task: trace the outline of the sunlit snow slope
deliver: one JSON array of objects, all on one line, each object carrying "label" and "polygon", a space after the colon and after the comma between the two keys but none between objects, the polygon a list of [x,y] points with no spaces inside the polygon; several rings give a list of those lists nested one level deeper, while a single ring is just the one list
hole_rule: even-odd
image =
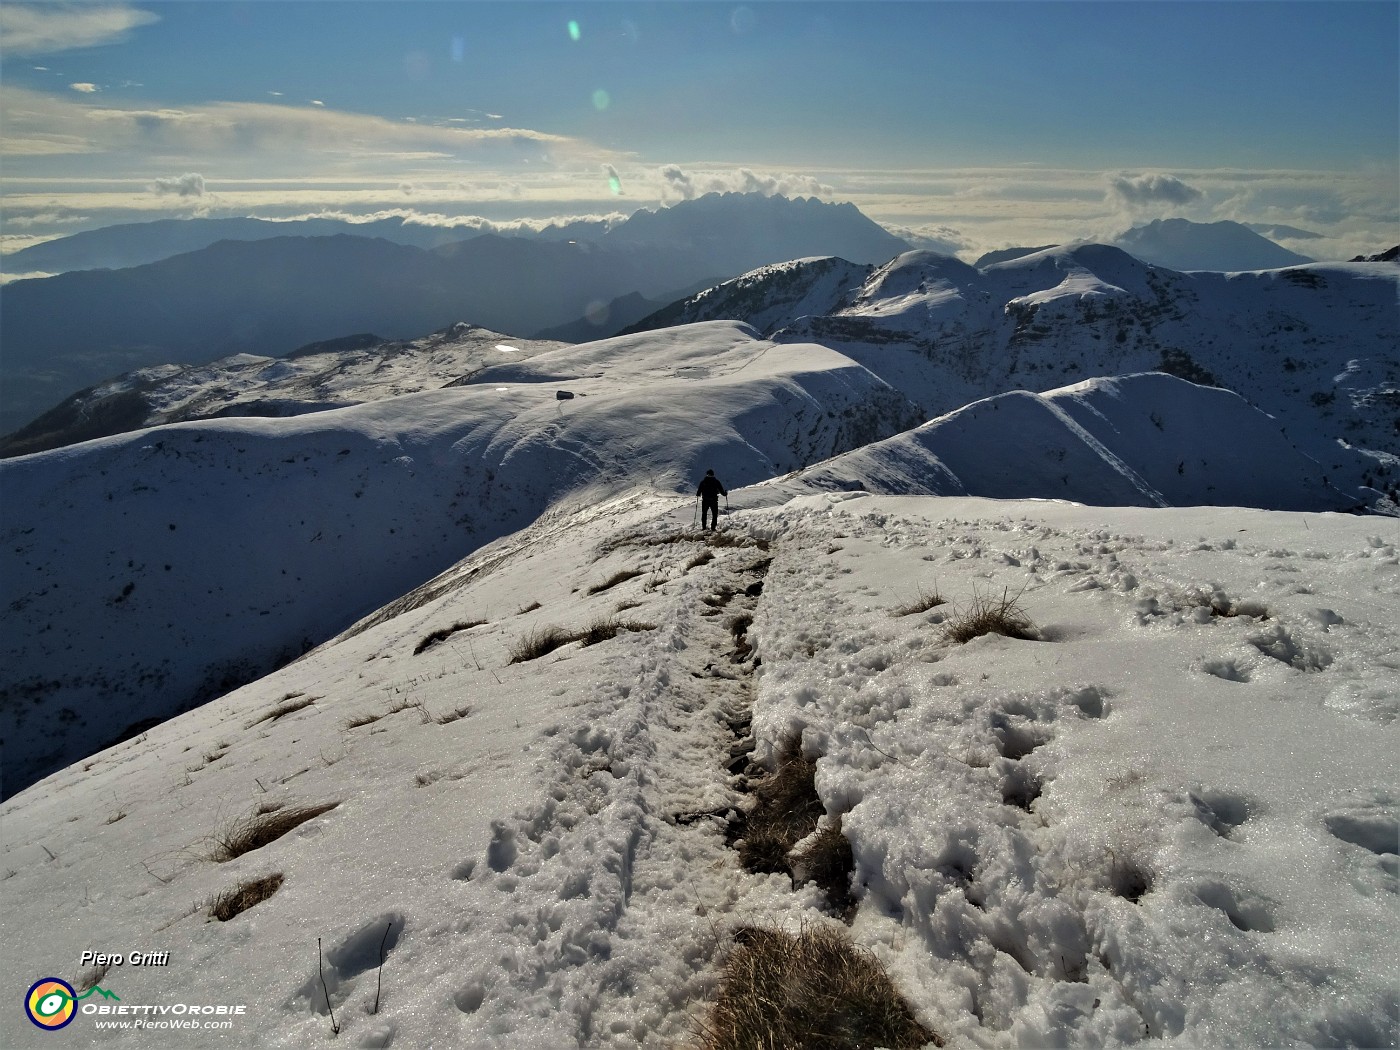
[{"label": "sunlit snow slope", "polygon": [[507,355],[528,355],[560,346],[557,342],[520,340],[462,322],[418,340],[390,341],[367,334],[310,345],[279,358],[242,354],[199,365],[168,364],[136,370],[76,393],[0,443],[0,455],[15,456],[172,422],[228,416],[291,416],[445,387],[456,383]]},{"label": "sunlit snow slope", "polygon": [[1048,249],[979,269],[933,252],[909,252],[872,271],[835,260],[808,260],[761,269],[669,308],[647,323],[678,323],[726,317],[749,321],[772,338],[820,342],[857,360],[909,396],[931,418],[975,401],[1017,389],[1044,392],[1089,378],[1158,371],[1232,390],[1280,422],[1294,445],[1320,462],[1333,483],[1368,505],[1395,484],[1400,452],[1400,268],[1392,263],[1317,264],[1257,272],[1185,274],[1141,262],[1115,247],[1088,244]]},{"label": "sunlit snow slope", "polygon": [[[794,733],[814,762],[823,824],[839,818],[854,855],[852,938],[882,962],[919,1021],[954,1047],[1389,1045],[1395,1041],[1400,697],[1400,532],[1389,519],[1225,509],[1088,508],[1042,502],[820,495],[758,509],[770,489],[735,491],[720,541],[695,534],[687,497],[632,496],[555,515],[493,545],[298,663],[54,775],[0,805],[0,992],[0,1042],[8,1048],[127,1045],[136,1033],[98,1031],[99,1014],[81,1013],[60,1036],[39,1031],[19,1009],[25,990],[45,975],[102,988],[128,1006],[242,1004],[229,1031],[142,1032],[144,1043],[186,1047],[677,1047],[699,1030],[735,933],[747,926],[839,925],[816,887],[743,871],[725,834],[760,766]],[[1028,641],[986,635],[959,646],[946,630],[978,595],[1014,594],[1036,626]],[[510,662],[528,635],[615,618],[628,621],[617,637]],[[226,861],[217,842],[246,821],[335,806]],[[83,950],[170,952],[165,967],[83,966]],[[223,922],[209,915],[214,900],[254,881],[273,891]],[[937,589],[949,604],[907,611]]]},{"label": "sunlit snow slope", "polygon": [[1319,464],[1293,448],[1275,421],[1230,391],[1196,385],[1160,372],[1087,381],[1041,394],[1018,391],[978,401],[909,432],[863,447],[801,472],[800,481],[827,489],[858,489],[889,494],[977,495],[998,498],[1066,498],[1099,505],[1183,506],[1227,503],[1271,509],[1326,510],[1346,506],[1346,498],[1328,483]]},{"label": "sunlit snow slope", "polygon": [[474,384],[286,419],[230,419],[171,425],[10,460],[0,466],[5,495],[0,563],[5,631],[0,656],[6,794],[146,724],[216,696],[271,669],[428,578],[486,542],[524,527],[564,499],[582,501],[635,487],[688,492],[711,465],[733,486],[781,474],[894,433],[917,422],[906,400],[866,370],[825,347],[762,341],[741,323],[721,322],[567,348],[480,375]]}]

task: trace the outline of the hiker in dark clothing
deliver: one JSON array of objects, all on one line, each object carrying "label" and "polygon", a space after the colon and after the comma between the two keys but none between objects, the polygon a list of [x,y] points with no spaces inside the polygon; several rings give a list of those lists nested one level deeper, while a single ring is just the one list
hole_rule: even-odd
[{"label": "hiker in dark clothing", "polygon": [[[702,512],[702,527],[706,529],[717,527],[718,517],[718,498],[722,493],[727,499],[727,491],[715,477],[713,469],[709,469],[697,488],[697,496],[701,498]],[[711,520],[711,524],[705,524],[706,520]]]}]

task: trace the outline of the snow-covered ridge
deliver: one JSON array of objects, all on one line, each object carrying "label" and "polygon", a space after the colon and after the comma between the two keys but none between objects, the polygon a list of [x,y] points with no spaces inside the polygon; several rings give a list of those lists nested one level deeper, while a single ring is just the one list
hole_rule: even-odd
[{"label": "snow-covered ridge", "polygon": [[798,480],[819,488],[901,494],[972,495],[999,498],[1065,498],[1098,505],[1181,506],[1227,503],[1268,509],[1325,510],[1345,505],[1345,497],[1328,483],[1319,464],[1294,449],[1274,421],[1229,391],[1195,385],[1161,372],[1084,381],[1039,395],[1021,391],[980,400],[903,434],[864,447],[803,471]]},{"label": "snow-covered ridge", "polygon": [[504,353],[530,354],[564,345],[556,342],[521,340],[461,322],[419,340],[389,341],[366,335],[313,344],[279,359],[241,353],[203,365],[163,365],[131,372],[77,393],[0,443],[0,456],[21,455],[167,423],[232,416],[289,416],[446,387],[502,358]]},{"label": "snow-covered ridge", "polygon": [[[733,934],[746,925],[833,924],[815,887],[744,872],[724,839],[727,816],[746,803],[732,765],[731,702],[747,706],[760,762],[794,732],[816,762],[819,800],[853,847],[854,939],[881,960],[918,1019],[954,1047],[1081,1045],[1386,1045],[1394,1040],[1397,916],[1397,622],[1400,535],[1386,520],[1245,510],[1082,508],[1043,502],[816,496],[725,517],[725,545],[694,535],[688,498],[636,496],[556,514],[455,567],[434,594],[259,681],[61,772],[0,805],[4,986],[22,990],[46,974],[79,982],[83,949],[170,951],[168,968],[112,967],[98,981],[125,1003],[243,1003],[232,1032],[182,1031],[181,1047],[346,1045],[675,1046],[700,1024]],[[976,593],[1018,594],[1039,640],[983,637],[954,646],[943,630]],[[514,664],[510,653],[531,630],[619,616],[651,626]],[[252,814],[336,806],[229,862],[212,860],[214,837]],[[243,883],[280,874],[273,895],[224,922],[209,918],[208,903]],[[19,1048],[51,1042],[15,1009],[0,1012],[0,1042]],[[749,612],[752,653],[737,662],[728,618]],[[936,588],[953,604],[898,616],[911,600]],[[85,1046],[102,1038],[83,1014],[63,1037]]]},{"label": "snow-covered ridge", "polygon": [[1394,485],[1400,447],[1395,431],[1400,372],[1400,321],[1394,308],[1400,291],[1400,269],[1389,263],[1318,264],[1258,272],[1186,274],[1145,264],[1115,247],[1090,244],[1050,248],[977,269],[935,252],[909,252],[876,269],[859,287],[832,288],[826,273],[810,266],[796,273],[764,270],[689,301],[660,318],[670,324],[727,316],[750,321],[773,339],[820,342],[853,357],[907,395],[930,419],[975,401],[1017,389],[1044,392],[1089,378],[1157,371],[1229,389],[1278,420],[1293,445],[1322,464],[1332,483],[1367,504]]},{"label": "snow-covered ridge", "polygon": [[712,465],[734,486],[789,472],[909,427],[918,421],[907,401],[866,370],[828,348],[760,341],[743,324],[720,322],[545,352],[482,372],[476,383],[289,418],[223,419],[163,426],[0,463],[4,499],[0,570],[5,628],[0,656],[7,794],[104,746],[131,727],[170,716],[270,670],[437,573],[481,545],[522,528],[564,500],[589,500],[638,488],[685,491]]}]

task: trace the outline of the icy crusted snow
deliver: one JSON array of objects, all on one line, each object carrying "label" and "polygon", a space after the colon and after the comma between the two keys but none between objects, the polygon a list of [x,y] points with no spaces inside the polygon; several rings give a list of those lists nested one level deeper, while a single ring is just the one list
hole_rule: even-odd
[{"label": "icy crusted snow", "polygon": [[[1034,501],[814,495],[775,505],[771,487],[735,492],[725,529],[745,545],[707,547],[690,533],[689,500],[641,495],[552,516],[483,550],[383,613],[273,675],[55,775],[3,804],[3,984],[17,996],[42,975],[77,979],[82,949],[171,951],[166,969],[113,968],[100,981],[128,1002],[246,1002],[233,1032],[180,1032],[181,1046],[670,1046],[694,1029],[736,926],[826,922],[817,890],[741,871],[717,814],[745,804],[729,771],[733,717],[750,704],[759,758],[799,730],[830,818],[839,814],[856,856],[854,937],[884,961],[919,1019],[956,1046],[1101,1045],[1163,1040],[1172,1045],[1391,1045],[1397,1036],[1397,735],[1400,731],[1400,531],[1388,520],[1230,509],[1103,509]],[[209,860],[210,835],[261,806],[338,802],[337,808],[227,864]],[[947,643],[942,628],[976,593],[1018,595],[1040,638]],[[510,650],[532,627],[581,626],[607,614],[656,626],[511,665]],[[206,918],[206,902],[243,879],[278,872],[286,879],[274,896],[224,923]],[[18,1047],[50,1044],[17,1010],[0,1011],[0,1042]],[[121,1041],[80,1015],[63,1037],[76,1046]],[[746,611],[760,666],[735,650],[729,620]],[[895,611],[935,586],[952,604],[901,617]],[[316,963],[317,937],[340,1035],[334,1038]],[[641,574],[590,593],[622,570]],[[415,655],[431,633],[458,629]]]}]

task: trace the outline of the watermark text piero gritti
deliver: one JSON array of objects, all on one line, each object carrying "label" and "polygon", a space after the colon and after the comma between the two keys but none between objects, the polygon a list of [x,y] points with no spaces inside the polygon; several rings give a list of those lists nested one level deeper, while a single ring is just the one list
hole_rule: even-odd
[{"label": "watermark text piero gritti", "polygon": [[170,952],[166,951],[119,953],[103,953],[87,950],[81,953],[80,965],[109,966],[158,967],[168,965]]}]

